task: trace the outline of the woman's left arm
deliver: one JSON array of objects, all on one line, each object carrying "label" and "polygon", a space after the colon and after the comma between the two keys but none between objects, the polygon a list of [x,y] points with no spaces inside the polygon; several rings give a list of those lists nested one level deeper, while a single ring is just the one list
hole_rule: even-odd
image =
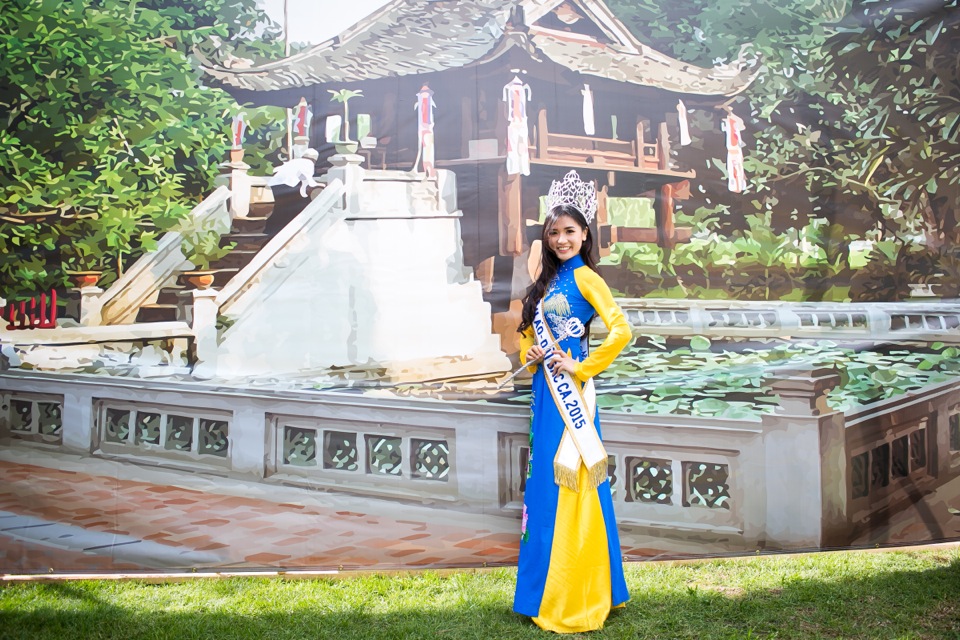
[{"label": "woman's left arm", "polygon": [[630,327],[622,311],[615,301],[609,288],[601,277],[589,267],[581,267],[574,272],[577,285],[585,299],[592,305],[604,323],[609,332],[602,344],[591,352],[588,357],[576,365],[573,373],[575,377],[584,382],[603,371],[629,343],[632,337]]}]

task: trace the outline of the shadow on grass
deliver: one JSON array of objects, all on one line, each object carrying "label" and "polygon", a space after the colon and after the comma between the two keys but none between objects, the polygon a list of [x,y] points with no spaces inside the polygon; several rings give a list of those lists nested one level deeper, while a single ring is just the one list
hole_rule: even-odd
[{"label": "shadow on grass", "polygon": [[[139,583],[94,582],[8,585],[0,591],[0,638],[124,638],[310,639],[427,638],[513,638],[554,637],[511,611],[513,571],[445,577],[430,576],[336,581],[290,581],[270,579],[231,579],[209,583],[150,585]],[[770,566],[727,563],[701,569],[695,564],[662,568],[630,567],[628,573],[632,599],[626,609],[614,611],[603,630],[578,637],[603,638],[688,638],[703,639],[764,638],[904,638],[960,640],[960,559],[954,553],[951,562],[923,570],[883,570],[863,576],[854,571],[821,572],[814,563]]]}]

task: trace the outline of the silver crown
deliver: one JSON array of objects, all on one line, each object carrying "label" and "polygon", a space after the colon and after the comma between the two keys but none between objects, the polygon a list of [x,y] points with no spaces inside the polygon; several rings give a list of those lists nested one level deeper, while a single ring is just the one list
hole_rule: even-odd
[{"label": "silver crown", "polygon": [[595,186],[591,183],[582,181],[575,170],[571,170],[565,176],[562,181],[554,180],[544,202],[548,210],[563,205],[571,205],[582,213],[587,223],[590,224],[594,218],[597,208],[597,195]]}]

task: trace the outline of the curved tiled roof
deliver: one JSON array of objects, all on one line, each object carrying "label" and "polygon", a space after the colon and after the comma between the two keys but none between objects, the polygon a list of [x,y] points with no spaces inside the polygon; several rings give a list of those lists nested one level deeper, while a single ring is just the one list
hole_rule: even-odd
[{"label": "curved tiled roof", "polygon": [[530,25],[565,0],[395,0],[333,39],[281,60],[242,69],[204,60],[201,68],[222,86],[253,91],[266,91],[428,73],[463,67],[498,54],[507,40],[530,41],[550,60],[577,72],[629,83],[700,95],[733,95],[748,86],[753,76],[738,66],[700,68],[663,55],[636,41],[605,6],[595,0],[581,0],[577,3],[610,37],[611,44],[566,37],[563,33]]},{"label": "curved tiled roof", "polygon": [[752,79],[751,73],[733,65],[710,68],[698,67],[672,58],[642,45],[639,53],[618,50],[612,46],[565,40],[548,34],[531,31],[531,40],[544,55],[552,61],[573,71],[626,83],[657,87],[663,89],[688,94],[711,95],[734,95],[747,87]]}]

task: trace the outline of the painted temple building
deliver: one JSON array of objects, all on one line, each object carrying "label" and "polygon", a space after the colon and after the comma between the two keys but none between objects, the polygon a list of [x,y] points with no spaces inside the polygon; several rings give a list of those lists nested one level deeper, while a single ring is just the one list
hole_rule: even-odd
[{"label": "painted temple building", "polygon": [[[494,329],[509,343],[517,323],[518,303],[528,285],[540,235],[540,200],[553,181],[571,169],[596,182],[601,197],[595,230],[602,255],[617,241],[652,242],[667,246],[690,237],[691,229],[674,227],[674,201],[687,197],[697,173],[690,167],[679,166],[671,149],[685,137],[685,109],[717,110],[751,83],[753,73],[740,62],[705,69],[671,58],[639,42],[602,2],[566,0],[477,0],[450,2],[395,0],[332,39],[284,59],[262,65],[237,67],[206,60],[204,71],[242,103],[290,107],[307,102],[314,117],[303,143],[321,150],[319,166],[339,151],[327,136],[341,126],[342,105],[330,100],[334,91],[361,92],[350,101],[350,113],[359,114],[349,128],[364,138],[354,145],[366,170],[419,171],[428,178],[444,168],[455,174],[464,260],[483,285],[484,299],[492,305]],[[648,228],[612,226],[606,211],[607,197],[652,197],[656,214],[656,225]]]},{"label": "painted temple building", "polygon": [[[593,230],[601,256],[617,242],[645,242],[668,246],[689,239],[692,229],[674,226],[674,201],[689,197],[697,172],[679,163],[673,149],[689,138],[685,114],[693,108],[722,116],[730,99],[750,85],[754,73],[741,62],[703,69],[666,56],[639,42],[601,1],[479,0],[451,2],[395,0],[330,40],[287,58],[259,65],[200,57],[209,81],[230,91],[239,103],[294,108],[291,151],[295,157],[312,147],[321,153],[314,172],[323,188],[312,192],[309,204],[280,230],[264,231],[275,206],[267,176],[249,175],[237,133],[221,186],[192,211],[189,227],[216,231],[230,252],[209,265],[218,272],[212,290],[194,290],[180,277],[195,267],[183,252],[184,229],[168,233],[104,292],[93,286],[81,290],[79,333],[13,348],[10,363],[40,368],[83,368],[117,344],[162,342],[160,360],[197,378],[239,380],[294,376],[405,383],[433,380],[497,380],[515,367],[520,303],[539,263],[541,202],[551,183],[572,169],[598,186],[599,206]],[[648,226],[612,225],[606,204],[613,197],[649,198],[655,214]],[[121,346],[121,361],[132,350]]]}]

